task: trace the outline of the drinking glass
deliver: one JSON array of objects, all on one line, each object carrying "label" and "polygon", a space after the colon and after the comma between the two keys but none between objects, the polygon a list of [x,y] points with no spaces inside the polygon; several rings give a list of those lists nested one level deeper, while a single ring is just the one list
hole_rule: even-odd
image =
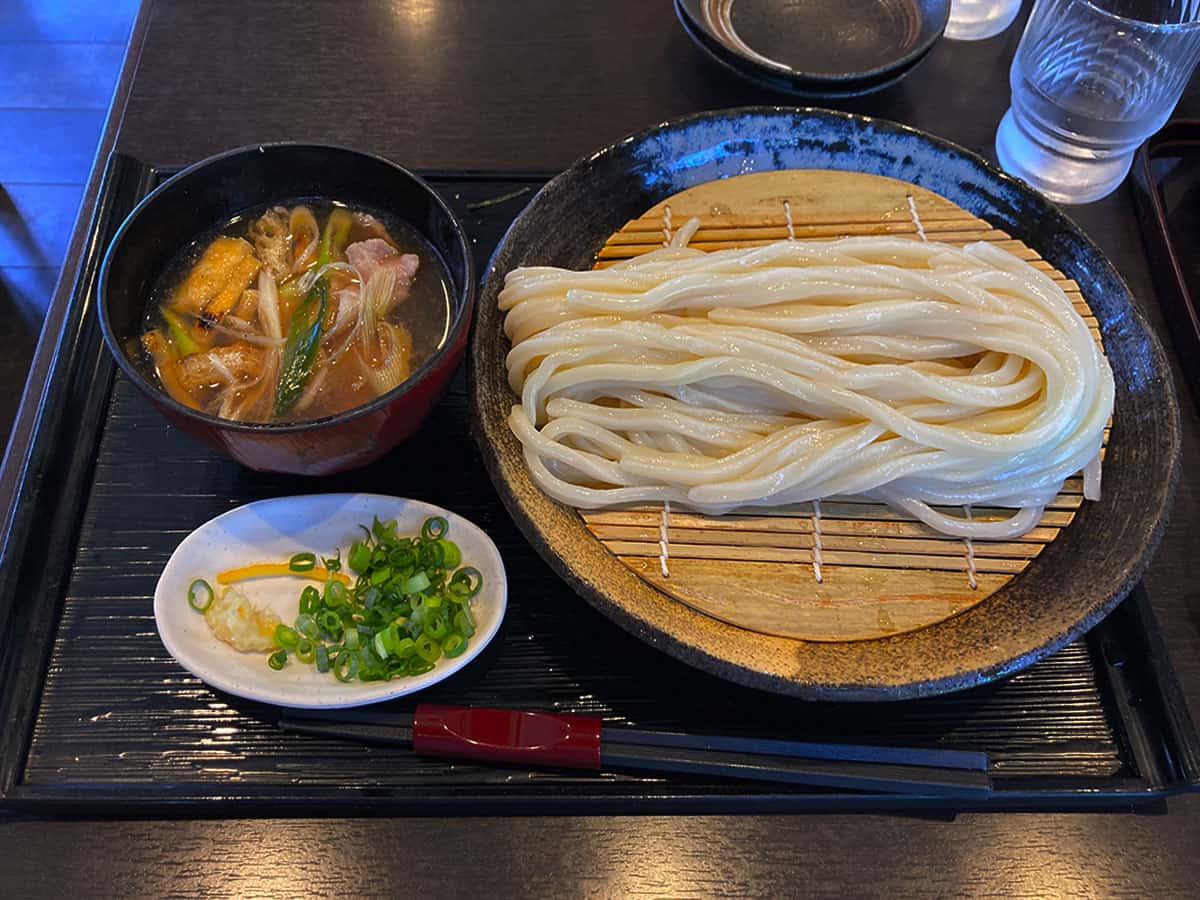
[{"label": "drinking glass", "polygon": [[948,39],[970,41],[989,38],[998,34],[1008,28],[1019,12],[1022,0],[951,0],[951,11],[944,34]]},{"label": "drinking glass", "polygon": [[1200,55],[1200,0],[1037,0],[1014,58],[1010,73],[1011,103],[996,132],[996,152],[1002,167],[1060,203],[1085,203],[1105,197],[1123,181],[1139,143],[1163,126],[1174,108]]}]

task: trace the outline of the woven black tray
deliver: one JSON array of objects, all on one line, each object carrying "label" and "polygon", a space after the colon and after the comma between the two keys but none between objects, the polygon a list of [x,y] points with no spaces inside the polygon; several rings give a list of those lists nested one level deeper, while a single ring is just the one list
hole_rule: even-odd
[{"label": "woven black tray", "polygon": [[[109,163],[82,270],[41,407],[38,429],[4,541],[0,587],[0,809],[47,814],[194,815],[728,811],[961,807],[952,800],[813,790],[718,779],[530,771],[421,759],[407,751],[283,733],[273,725],[274,709],[216,693],[182,670],[164,650],[153,627],[152,594],[160,570],[183,535],[213,516],[247,501],[293,493],[363,490],[418,498],[454,509],[484,526],[499,546],[510,576],[509,614],[496,640],[470,668],[421,695],[421,700],[591,713],[615,723],[701,732],[987,750],[996,792],[983,808],[1086,808],[1155,804],[1200,782],[1200,747],[1144,594],[1139,590],[1083,640],[1005,681],[945,697],[880,705],[806,703],[734,686],[680,664],[618,629],[573,595],[525,543],[501,507],[470,441],[462,376],[421,433],[382,461],[358,472],[318,480],[254,473],[215,455],[172,429],[115,369],[101,344],[93,308],[98,260],[117,222],[166,173],[118,156]],[[545,178],[444,172],[429,178],[463,217],[482,266],[510,221]]]}]

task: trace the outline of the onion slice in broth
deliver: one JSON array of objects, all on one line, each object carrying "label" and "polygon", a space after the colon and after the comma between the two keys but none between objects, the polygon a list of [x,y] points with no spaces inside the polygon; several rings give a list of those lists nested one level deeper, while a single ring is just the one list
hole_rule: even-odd
[{"label": "onion slice in broth", "polygon": [[411,339],[406,329],[383,320],[393,305],[397,276],[396,268],[382,267],[374,272],[361,290],[358,322],[356,330],[359,343],[359,354],[365,376],[375,391],[380,395],[393,389],[408,377],[412,352]]},{"label": "onion slice in broth", "polygon": [[259,299],[258,312],[258,318],[266,335],[271,338],[283,340],[283,333],[279,307],[278,289],[274,277],[265,270],[260,270],[258,280]]},{"label": "onion slice in broth", "polygon": [[411,338],[405,328],[382,321],[379,325],[377,344],[379,356],[373,361],[365,351],[362,356],[364,371],[369,383],[379,396],[390,391],[405,381],[409,377],[412,352]]},{"label": "onion slice in broth", "polygon": [[379,324],[390,309],[396,281],[396,271],[390,267],[378,269],[361,290],[359,316],[359,336],[365,350],[369,352],[375,348]]},{"label": "onion slice in broth", "polygon": [[319,268],[314,267],[302,275],[298,283],[299,293],[304,296],[319,278],[331,271],[340,271],[352,275],[355,279],[359,279],[359,273],[353,266],[345,262],[331,262]]},{"label": "onion slice in broth", "polygon": [[299,205],[292,209],[289,219],[289,230],[291,234],[294,246],[299,236],[304,235],[307,240],[303,250],[295,256],[291,269],[293,273],[302,271],[317,252],[319,244],[320,230],[315,216],[307,206]]},{"label": "onion slice in broth", "polygon": [[270,341],[269,348],[264,359],[262,373],[257,381],[242,387],[242,401],[221,416],[241,421],[269,421],[272,401],[276,393],[281,367],[282,352],[285,343],[280,314],[278,291],[274,277],[264,268],[259,272],[258,281],[259,298],[258,311],[259,322],[265,335],[263,342]]}]

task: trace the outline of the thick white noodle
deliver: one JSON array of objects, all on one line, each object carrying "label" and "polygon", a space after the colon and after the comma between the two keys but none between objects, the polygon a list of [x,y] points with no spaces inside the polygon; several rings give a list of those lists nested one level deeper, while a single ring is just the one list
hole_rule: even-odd
[{"label": "thick white noodle", "polygon": [[[1027,263],[986,242],[961,247],[889,237],[856,237],[824,242],[796,241],[707,253],[685,246],[697,224],[693,221],[675,231],[671,245],[593,272],[531,267],[511,271],[499,299],[513,347],[507,359],[509,382],[521,398],[509,420],[536,483],[556,500],[581,508],[663,502],[709,514],[851,496],[879,499],[951,536],[976,539],[1010,539],[1031,529],[1067,477],[1086,469],[1089,499],[1098,484],[1097,461],[1113,402],[1113,376],[1086,324],[1057,284]],[[946,510],[970,505],[971,518]],[[987,511],[996,508],[1013,510],[1004,518]]]}]

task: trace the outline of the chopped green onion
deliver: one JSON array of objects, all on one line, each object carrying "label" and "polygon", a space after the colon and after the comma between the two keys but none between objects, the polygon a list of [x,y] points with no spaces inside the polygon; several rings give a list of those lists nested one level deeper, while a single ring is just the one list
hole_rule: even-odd
[{"label": "chopped green onion", "polygon": [[423,674],[429,671],[433,668],[433,663],[424,659],[419,656],[413,656],[408,660],[407,673],[410,676],[415,676]]},{"label": "chopped green onion", "polygon": [[464,566],[461,547],[447,537],[450,525],[447,517],[433,516],[424,520],[419,536],[397,535],[397,521],[373,519],[370,528],[361,525],[364,537],[324,558],[312,553],[296,553],[289,562],[290,571],[306,572],[321,564],[330,572],[351,571],[356,580],[352,584],[330,577],[321,588],[306,586],[300,595],[299,612],[293,626],[279,625],[274,634],[280,650],[272,656],[282,668],[291,653],[302,663],[315,665],[319,673],[331,672],[340,682],[367,682],[418,675],[430,671],[441,657],[453,658],[462,656],[477,628],[467,601],[481,590],[483,577],[477,568]]},{"label": "chopped green onion", "polygon": [[389,520],[385,522],[380,522],[377,517],[373,517],[372,529],[371,530],[374,537],[380,541],[390,541],[395,540],[395,530],[398,523],[394,520]]},{"label": "chopped green onion", "polygon": [[201,347],[188,331],[187,324],[181,316],[166,306],[161,306],[160,311],[167,324],[170,336],[181,356],[187,356],[201,351]]},{"label": "chopped green onion", "polygon": [[452,593],[466,597],[474,597],[482,587],[483,579],[479,570],[473,567],[465,567],[455,571],[448,586]]},{"label": "chopped green onion", "polygon": [[462,558],[461,551],[457,544],[447,539],[441,539],[437,542],[442,551],[442,565],[447,569],[452,570],[457,568],[461,564]]},{"label": "chopped green onion", "polygon": [[320,633],[320,627],[314,617],[309,613],[302,613],[297,618],[295,622],[295,630],[305,639],[312,641],[318,640]]},{"label": "chopped green onion", "polygon": [[334,257],[340,254],[348,240],[353,223],[353,216],[346,208],[336,207],[330,214],[321,235],[317,253],[317,267],[322,267],[332,261]]},{"label": "chopped green onion", "polygon": [[435,570],[443,567],[444,554],[442,549],[437,541],[429,541],[421,544],[418,551],[418,565],[421,569],[428,570]]},{"label": "chopped green onion", "polygon": [[416,652],[419,657],[430,663],[435,662],[441,654],[441,649],[439,644],[431,637],[427,633],[416,640]]},{"label": "chopped green onion", "polygon": [[304,552],[293,555],[289,561],[289,569],[293,572],[305,572],[313,570],[316,566],[316,555],[311,552]]},{"label": "chopped green onion", "polygon": [[287,661],[287,650],[280,649],[270,654],[267,661],[270,668],[277,671],[282,669],[285,665]]},{"label": "chopped green onion", "polygon": [[422,536],[426,541],[439,539],[445,536],[449,529],[449,524],[446,518],[438,516],[427,518],[422,527]]},{"label": "chopped green onion", "polygon": [[364,542],[358,541],[353,544],[348,555],[348,561],[351,569],[358,573],[365,572],[369,567],[371,563],[371,550]]},{"label": "chopped green onion", "polygon": [[325,583],[324,598],[326,604],[331,607],[335,607],[347,603],[348,599],[348,591],[345,585],[335,579],[331,579]]},{"label": "chopped green onion", "polygon": [[309,585],[304,588],[300,595],[299,610],[300,614],[309,614],[317,612],[321,601],[321,595],[315,587]]},{"label": "chopped green onion", "polygon": [[475,626],[470,614],[466,612],[466,607],[454,616],[453,623],[454,631],[466,638],[473,636],[475,632]]},{"label": "chopped green onion", "polygon": [[411,547],[406,546],[402,546],[391,550],[388,554],[387,561],[393,570],[403,570],[412,567],[416,561],[416,557]]},{"label": "chopped green onion", "polygon": [[340,616],[335,612],[331,610],[324,610],[318,618],[318,622],[322,630],[334,637],[342,632],[342,622]]},{"label": "chopped green onion", "polygon": [[215,599],[214,591],[210,584],[204,579],[196,579],[189,585],[187,596],[189,606],[197,612],[204,613],[210,608]]},{"label": "chopped green onion", "polygon": [[385,634],[385,643],[390,653],[394,653],[400,641],[399,625],[394,622],[384,628],[381,633]]},{"label": "chopped green onion", "polygon": [[386,631],[381,631],[376,633],[372,641],[372,646],[377,656],[381,659],[385,659],[389,656],[389,652],[385,640]]},{"label": "chopped green onion", "polygon": [[360,664],[358,656],[348,651],[342,651],[332,660],[331,667],[334,674],[338,681],[345,683],[352,681],[357,676]]},{"label": "chopped green onion", "polygon": [[414,575],[403,583],[400,587],[401,593],[408,594],[416,594],[426,589],[431,583],[427,574],[423,571]]},{"label": "chopped green onion", "polygon": [[293,311],[289,320],[288,333],[284,346],[274,405],[275,416],[281,419],[301,396],[314,368],[320,343],[322,328],[328,308],[329,298],[329,286],[327,277],[320,277],[312,285],[303,299]]},{"label": "chopped green onion", "polygon": [[435,641],[441,641],[449,632],[449,626],[444,616],[438,615],[425,625],[425,634]]}]

